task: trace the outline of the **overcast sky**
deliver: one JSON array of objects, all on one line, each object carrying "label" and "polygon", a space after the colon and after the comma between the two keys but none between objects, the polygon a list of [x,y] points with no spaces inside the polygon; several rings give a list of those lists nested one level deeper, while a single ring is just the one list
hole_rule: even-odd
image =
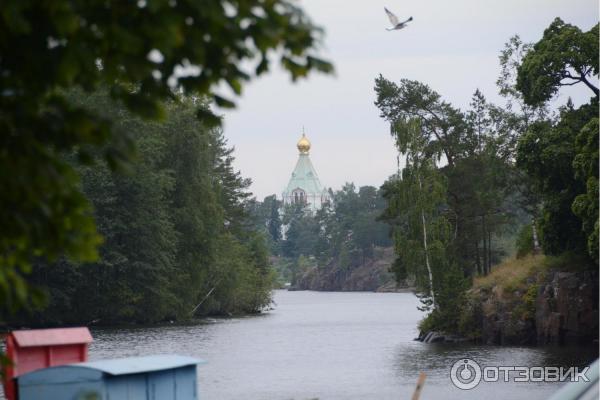
[{"label": "overcast sky", "polygon": [[[323,184],[336,190],[346,182],[353,182],[358,186],[367,185],[380,186],[396,169],[396,152],[389,134],[389,126],[379,116],[378,110],[374,105],[374,79],[380,74],[391,80],[398,81],[403,78],[418,80],[427,84],[456,106],[465,109],[475,89],[480,88],[490,101],[501,103],[495,84],[499,72],[498,55],[504,44],[513,35],[518,33],[525,42],[534,42],[540,39],[544,30],[556,16],[587,31],[598,22],[598,0],[509,0],[495,1],[475,0],[379,1],[308,0],[298,2],[315,23],[325,29],[324,47],[321,55],[335,63],[335,76],[314,75],[295,84],[278,69],[247,85],[236,109],[225,113],[225,133],[231,145],[235,146],[236,167],[253,181],[251,189],[260,201],[270,193],[280,197],[294,167],[298,152],[295,146],[304,126],[308,137],[312,143],[311,158]],[[389,22],[383,10],[385,5],[402,19],[413,15],[414,21],[404,30],[388,32]],[[574,89],[562,92],[556,102],[564,103],[569,94],[579,103],[587,99],[589,89]]]}]

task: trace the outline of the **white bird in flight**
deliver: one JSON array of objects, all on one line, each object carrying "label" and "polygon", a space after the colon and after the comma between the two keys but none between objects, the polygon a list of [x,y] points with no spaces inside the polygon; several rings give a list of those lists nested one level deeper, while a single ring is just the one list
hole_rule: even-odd
[{"label": "white bird in flight", "polygon": [[400,22],[399,21],[398,17],[390,11],[385,7],[384,8],[384,9],[389,19],[393,26],[391,28],[387,28],[385,29],[389,31],[394,30],[399,30],[404,28],[408,25],[406,24],[414,19],[411,15],[407,20]]}]

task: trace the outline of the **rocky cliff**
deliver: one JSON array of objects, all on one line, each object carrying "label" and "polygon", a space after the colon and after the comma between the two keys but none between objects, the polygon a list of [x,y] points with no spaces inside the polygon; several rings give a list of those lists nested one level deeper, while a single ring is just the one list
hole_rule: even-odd
[{"label": "rocky cliff", "polygon": [[536,309],[535,317],[537,342],[542,344],[551,343],[581,343],[590,342],[598,339],[598,326],[599,321],[598,314],[598,272],[577,273],[565,272],[557,272],[552,274],[552,278],[539,287],[535,305]]},{"label": "rocky cliff", "polygon": [[[494,344],[581,344],[591,343],[598,340],[598,296],[599,290],[597,270],[566,271],[562,269],[545,268],[538,266],[533,268],[519,281],[511,280],[477,285],[469,292],[465,316],[471,336],[485,343]],[[543,264],[543,260],[538,258],[539,265]]]},{"label": "rocky cliff", "polygon": [[363,260],[352,260],[346,265],[342,265],[338,259],[334,259],[328,264],[324,266],[316,266],[311,268],[302,275],[293,285],[293,289],[300,290],[335,291],[395,291],[398,289],[393,274],[388,270],[394,259],[394,250],[391,248],[376,248],[373,257]]}]

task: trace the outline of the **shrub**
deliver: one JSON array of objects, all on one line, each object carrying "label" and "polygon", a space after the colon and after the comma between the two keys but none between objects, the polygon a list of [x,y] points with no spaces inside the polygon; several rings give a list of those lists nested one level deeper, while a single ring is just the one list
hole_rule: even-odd
[{"label": "shrub", "polygon": [[521,258],[528,254],[532,253],[534,248],[533,237],[533,231],[531,223],[523,226],[519,233],[517,237],[516,244],[517,251],[516,256],[517,258]]}]

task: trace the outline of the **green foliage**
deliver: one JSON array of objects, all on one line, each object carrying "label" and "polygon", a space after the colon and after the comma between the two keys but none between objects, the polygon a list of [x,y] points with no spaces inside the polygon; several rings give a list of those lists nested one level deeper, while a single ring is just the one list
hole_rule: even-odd
[{"label": "green foliage", "polygon": [[533,252],[534,248],[533,233],[533,229],[531,224],[527,224],[529,225],[524,225],[518,235],[516,243],[517,250],[516,257],[521,258]]},{"label": "green foliage", "polygon": [[577,27],[563,22],[560,18],[556,18],[544,32],[543,38],[535,44],[523,59],[518,68],[517,89],[521,92],[526,103],[532,105],[546,102],[556,94],[561,86],[583,83],[598,97],[598,89],[590,81],[591,77],[599,74],[599,47],[598,24],[587,32],[583,32]]},{"label": "green foliage", "polygon": [[454,268],[451,266],[443,271],[438,271],[438,279],[436,282],[436,302],[439,306],[431,311],[419,324],[419,329],[425,332],[433,330],[447,332],[459,332],[465,327],[460,325],[466,322],[461,320],[466,302],[466,291],[469,285],[464,278],[460,268]]},{"label": "green foliage", "polygon": [[540,226],[543,247],[548,254],[557,255],[566,251],[585,252],[598,263],[598,89],[590,81],[590,77],[598,75],[599,42],[598,24],[586,33],[577,28],[557,18],[546,30],[543,36],[526,55],[518,68],[517,87],[528,104],[542,104],[550,100],[561,86],[583,83],[595,94],[590,103],[575,109],[570,101],[561,109],[559,122],[543,120],[531,125],[520,139],[517,154],[518,165],[528,174],[541,197],[540,201],[543,205]]},{"label": "green foliage", "polygon": [[287,257],[295,258],[301,255],[316,257],[321,265],[328,263],[332,258],[337,258],[342,254],[355,253],[362,259],[373,256],[373,246],[385,246],[390,244],[387,227],[376,219],[383,208],[383,200],[380,193],[376,188],[368,186],[361,187],[357,192],[353,184],[346,184],[341,190],[334,193],[331,203],[327,204],[315,213],[308,211],[297,205],[286,206],[283,221],[286,227],[285,239],[282,243],[282,254]]},{"label": "green foliage", "polygon": [[509,110],[518,109],[519,115],[515,114],[518,118],[518,123],[523,126],[517,129],[520,131],[525,130],[527,125],[537,120],[544,119],[548,114],[548,109],[545,103],[540,103],[531,105],[526,102],[517,87],[518,70],[526,55],[531,51],[533,44],[529,43],[524,43],[518,35],[513,35],[501,50],[499,58],[501,71],[496,83],[499,90],[499,94],[507,100],[506,108]]},{"label": "green foliage", "polygon": [[[281,64],[294,80],[305,76],[311,71],[331,72],[332,65],[314,55],[322,33],[298,7],[285,0],[238,2],[213,1],[200,4],[192,0],[107,3],[103,1],[68,1],[36,2],[5,0],[0,9],[0,132],[0,171],[11,171],[0,176],[0,224],[3,228],[0,237],[0,303],[4,309],[15,309],[31,301],[24,277],[31,272],[33,260],[39,258],[54,262],[64,255],[81,262],[97,260],[101,237],[97,232],[91,208],[80,189],[76,163],[68,162],[65,155],[72,156],[80,162],[88,163],[95,157],[103,157],[111,170],[123,168],[133,153],[133,140],[128,131],[117,131],[111,114],[102,115],[93,108],[85,108],[67,100],[66,90],[76,87],[82,88],[86,95],[106,86],[111,98],[121,102],[132,114],[158,121],[167,117],[168,100],[174,98],[177,90],[207,98],[221,107],[231,107],[234,103],[215,92],[216,87],[225,84],[238,96],[243,83],[269,70],[271,57],[276,54]],[[194,112],[207,127],[217,125],[221,120],[203,105]],[[247,62],[250,68],[245,71],[239,67]]]},{"label": "green foliage", "polygon": [[[375,256],[374,248],[392,246],[387,225],[377,219],[386,205],[380,190],[374,187],[364,186],[357,189],[353,184],[348,183],[340,190],[331,194],[331,201],[315,212],[311,211],[299,204],[292,204],[282,207],[281,220],[277,209],[280,205],[273,196],[266,197],[262,203],[255,202],[252,208],[256,225],[264,229],[268,230],[272,239],[274,253],[282,256],[286,260],[280,260],[280,271],[285,282],[293,282],[304,267],[299,268],[299,259],[307,261],[311,266],[325,267],[334,260],[346,269],[351,269]],[[280,226],[284,233],[283,238],[275,240],[275,234],[281,232],[274,229]]]},{"label": "green foliage", "polygon": [[[442,100],[439,94],[423,83],[402,78],[399,85],[386,79],[380,75],[375,82],[375,90],[377,94],[376,106],[380,109],[381,117],[391,122],[403,119],[407,120],[413,118],[420,120],[423,137],[424,154],[429,158],[434,158],[438,161],[443,155],[449,164],[453,164],[459,150],[454,145],[466,129],[462,113],[448,103]],[[397,140],[396,144],[399,152],[404,153],[409,142],[408,138],[403,137],[401,133],[395,133],[397,131],[392,124],[392,134]]]},{"label": "green foliage", "polygon": [[272,241],[276,243],[280,241],[282,237],[281,232],[282,225],[279,211],[280,207],[280,203],[273,194],[268,201],[265,201],[269,214],[268,213],[267,229]]},{"label": "green foliage", "polygon": [[[517,152],[517,165],[525,171],[532,178],[536,189],[541,195],[543,202],[542,214],[539,223],[544,251],[551,255],[557,255],[565,251],[585,252],[587,240],[582,229],[582,220],[573,213],[572,208],[577,196],[586,192],[585,179],[575,177],[574,162],[579,151],[576,145],[576,139],[582,129],[597,113],[597,101],[576,109],[569,105],[561,110],[560,121],[555,124],[549,121],[533,123],[519,140]],[[584,217],[588,213],[576,207]],[[590,211],[592,221],[594,209],[592,204]],[[593,230],[593,222],[591,223],[590,235]],[[597,172],[590,172],[592,178]],[[599,135],[596,130],[592,135]],[[597,204],[597,197],[593,202]]]},{"label": "green foliage", "polygon": [[393,224],[397,258],[393,267],[398,282],[409,274],[415,276],[417,289],[424,309],[431,311],[431,318],[445,326],[453,319],[453,312],[461,298],[460,293],[464,290],[466,282],[461,268],[453,263],[451,226],[445,210],[447,202],[447,182],[445,178],[426,155],[426,142],[419,121],[414,119],[407,121],[400,119],[393,121],[393,128],[399,148],[403,148],[406,156],[406,163],[401,176],[387,181],[382,188],[388,205],[382,217]]},{"label": "green foliage", "polygon": [[499,261],[503,254],[501,248],[491,240],[501,234],[517,210],[506,200],[516,194],[513,183],[515,171],[511,164],[518,131],[524,124],[524,117],[488,103],[480,91],[475,91],[470,109],[464,113],[441,100],[441,96],[424,84],[404,79],[397,85],[380,76],[376,81],[375,88],[377,95],[376,105],[380,108],[382,116],[390,122],[397,149],[401,155],[406,155],[411,138],[397,126],[410,118],[416,118],[421,125],[420,144],[424,158],[428,159],[443,176],[446,182],[446,191],[443,209],[447,220],[451,224],[454,235],[452,242],[452,252],[467,275],[488,273],[493,263]]},{"label": "green foliage", "polygon": [[598,176],[599,166],[599,143],[598,139],[600,130],[598,118],[592,118],[581,130],[577,136],[575,142],[577,153],[573,160],[573,167],[575,171],[575,178],[585,183],[586,187],[586,192],[576,196],[572,204],[572,210],[574,214],[582,220],[582,228],[587,237],[587,246],[588,254],[598,263],[599,250],[598,246],[599,242],[599,180]]},{"label": "green foliage", "polygon": [[556,256],[547,256],[543,261],[543,268],[549,270],[554,270],[575,272],[588,270],[598,266],[585,254],[568,251]]},{"label": "green foliage", "polygon": [[99,260],[91,264],[80,264],[64,259],[52,264],[38,260],[28,281],[47,292],[49,303],[31,317],[23,314],[7,320],[12,323],[49,324],[98,323],[102,324],[147,323],[173,319],[188,319],[192,314],[257,312],[269,304],[273,279],[264,235],[251,225],[248,210],[248,181],[232,168],[233,155],[220,131],[203,126],[195,117],[196,109],[203,106],[201,102],[183,97],[166,105],[168,118],[162,124],[143,121],[113,101],[102,90],[83,97],[78,91],[69,96],[82,107],[96,110],[99,115],[112,114],[114,131],[129,132],[138,151],[138,162],[132,165],[127,175],[113,173],[104,161],[90,167],[78,167],[81,177],[81,189],[93,206],[98,229],[104,239]]},{"label": "green foliage", "polygon": [[258,312],[271,303],[271,291],[274,281],[274,276],[270,268],[267,256],[267,252],[262,236],[251,237],[249,243],[244,243],[229,234],[218,238],[214,264],[212,271],[214,275],[214,286],[217,290],[209,297],[198,314],[247,313],[253,313]]},{"label": "green foliage", "polygon": [[317,243],[320,228],[316,221],[312,216],[311,213],[300,204],[290,204],[285,207],[283,221],[286,226],[285,239],[282,243],[281,250],[284,257],[295,259],[301,256],[312,256]]},{"label": "green foliage", "polygon": [[458,319],[458,327],[457,332],[464,337],[468,339],[475,340],[479,339],[481,336],[480,316],[482,316],[481,303],[478,299],[474,299],[468,291],[466,294],[466,299]]},{"label": "green foliage", "polygon": [[518,316],[522,320],[533,320],[535,317],[535,304],[539,289],[539,286],[536,284],[531,284],[527,289],[522,298],[522,302],[520,306],[516,309],[514,314]]},{"label": "green foliage", "polygon": [[271,254],[278,255],[280,251],[280,242],[282,238],[282,221],[280,213],[281,201],[277,200],[276,195],[271,195],[264,198],[262,202],[252,199],[248,201],[248,209],[255,227],[258,231],[263,232],[267,239]]},{"label": "green foliage", "polygon": [[[493,263],[498,263],[503,255],[501,246],[492,239],[502,235],[518,210],[509,200],[516,196],[513,184],[515,172],[511,162],[519,129],[524,125],[524,117],[489,103],[480,91],[476,89],[469,111],[463,112],[442,100],[441,96],[424,84],[404,79],[397,85],[380,76],[375,81],[376,104],[381,111],[381,116],[390,122],[391,132],[400,156],[405,158],[404,167],[400,174],[389,179],[383,187],[388,206],[382,217],[393,226],[397,257],[393,267],[397,280],[403,280],[409,274],[415,274],[417,288],[425,309],[432,311],[426,322],[437,325],[441,329],[458,329],[459,314],[455,311],[461,308],[464,292],[472,275],[489,273]],[[503,78],[507,83],[510,75]]]}]

